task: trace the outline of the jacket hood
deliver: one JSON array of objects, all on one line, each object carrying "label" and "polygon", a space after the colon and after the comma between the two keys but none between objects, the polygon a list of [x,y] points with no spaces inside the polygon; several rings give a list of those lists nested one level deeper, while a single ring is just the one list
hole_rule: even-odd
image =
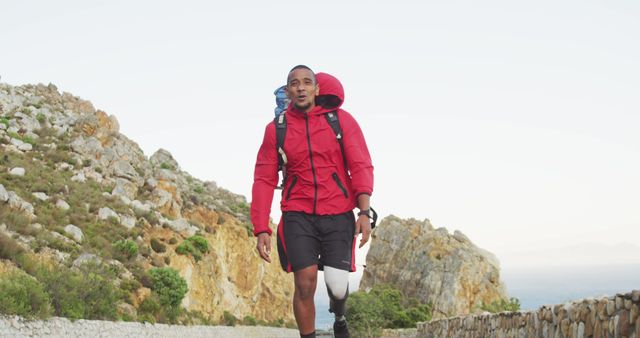
[{"label": "jacket hood", "polygon": [[339,109],[344,101],[344,90],[340,80],[329,74],[320,72],[315,75],[319,86],[319,94],[316,98],[316,104],[322,107],[324,111],[329,111]]}]

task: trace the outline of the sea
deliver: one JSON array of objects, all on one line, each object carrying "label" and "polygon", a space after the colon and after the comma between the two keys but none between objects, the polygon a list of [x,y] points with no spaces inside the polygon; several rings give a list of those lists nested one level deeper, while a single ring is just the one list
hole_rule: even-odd
[{"label": "sea", "polygon": [[[516,297],[520,302],[522,310],[533,310],[545,305],[554,305],[587,298],[597,298],[630,292],[635,289],[640,289],[640,264],[606,264],[608,265],[580,266],[534,267],[522,268],[504,267],[501,272],[501,278],[506,286],[509,297]],[[316,328],[321,329],[331,329],[333,322],[333,315],[328,312],[328,300],[323,280],[319,280],[315,299],[316,307]],[[350,282],[350,290],[354,290],[360,279]]]}]

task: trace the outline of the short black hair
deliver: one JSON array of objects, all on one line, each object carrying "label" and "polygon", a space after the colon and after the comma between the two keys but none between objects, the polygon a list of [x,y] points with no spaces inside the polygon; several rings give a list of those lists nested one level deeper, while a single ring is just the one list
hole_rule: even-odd
[{"label": "short black hair", "polygon": [[305,65],[300,64],[292,68],[289,72],[287,78],[287,83],[286,81],[287,85],[289,81],[289,76],[294,70],[301,69],[305,69],[309,70],[312,74],[314,83],[317,83],[315,72],[309,67]]}]

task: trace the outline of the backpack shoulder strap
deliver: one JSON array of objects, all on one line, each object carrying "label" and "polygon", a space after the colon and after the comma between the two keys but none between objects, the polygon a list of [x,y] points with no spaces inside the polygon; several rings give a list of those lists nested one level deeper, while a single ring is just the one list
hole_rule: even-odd
[{"label": "backpack shoulder strap", "polygon": [[341,126],[339,122],[337,110],[335,111],[329,112],[325,114],[325,118],[333,130],[340,147],[343,159],[344,165],[345,170],[348,170],[347,161],[344,148],[343,141],[343,135]]},{"label": "backpack shoulder strap", "polygon": [[287,158],[285,153],[283,149],[286,133],[286,126],[287,126],[285,113],[284,112],[275,117],[274,121],[276,128],[276,150],[278,158],[278,171],[282,171],[283,174],[282,179],[282,183],[275,188],[279,189],[283,189],[282,188],[286,179],[286,170]]},{"label": "backpack shoulder strap", "polygon": [[286,116],[284,112],[275,117],[274,121],[276,128],[276,150],[278,154],[279,170],[282,170],[283,166],[286,165],[287,161],[286,156],[283,149],[286,132],[287,123],[286,122]]}]

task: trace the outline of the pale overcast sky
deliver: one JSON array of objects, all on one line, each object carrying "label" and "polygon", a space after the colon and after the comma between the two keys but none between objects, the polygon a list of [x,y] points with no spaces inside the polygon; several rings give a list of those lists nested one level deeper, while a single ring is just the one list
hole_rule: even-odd
[{"label": "pale overcast sky", "polygon": [[265,124],[272,120],[274,103],[273,90],[284,82],[289,68],[300,63],[334,75],[342,81],[346,91],[345,108],[355,116],[364,131],[374,160],[376,180],[373,203],[380,214],[431,219],[433,225],[462,230],[471,240],[504,260],[512,252],[533,251],[592,243],[609,246],[624,242],[639,244],[640,233],[640,4],[636,1],[333,1],[311,2],[277,1],[174,1],[8,1],[3,2],[0,41],[0,81],[14,85],[52,82],[60,89],[89,100],[119,120],[122,132],[139,144],[148,156],[161,147],[170,151],[186,171],[250,198],[253,167]]}]

